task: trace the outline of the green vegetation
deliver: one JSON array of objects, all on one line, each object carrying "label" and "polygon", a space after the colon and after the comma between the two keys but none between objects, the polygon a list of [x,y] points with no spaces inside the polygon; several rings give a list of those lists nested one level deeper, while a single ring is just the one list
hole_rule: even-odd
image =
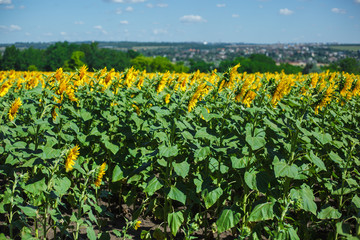
[{"label": "green vegetation", "polygon": [[[212,62],[208,62],[198,57],[191,58],[184,60],[185,62],[172,63],[168,58],[159,56],[153,57],[143,56],[139,52],[132,50],[122,51],[109,48],[105,46],[99,47],[99,42],[78,44],[65,42],[59,42],[50,45],[45,49],[36,49],[32,47],[22,50],[20,50],[13,45],[6,47],[3,55],[0,59],[0,70],[11,70],[24,71],[28,70],[49,71],[54,71],[61,67],[66,71],[74,71],[85,64],[91,72],[104,68],[110,69],[114,68],[115,71],[123,71],[132,66],[136,69],[151,72],[194,72],[198,70],[202,72],[210,72],[216,68],[219,72],[223,72],[227,71],[229,67],[240,63],[241,67],[237,71],[242,72],[252,73],[259,72],[263,73],[268,72],[283,72],[289,74],[295,74],[301,72],[305,74],[313,72],[320,72],[328,69],[332,71],[345,71],[351,73],[359,73],[359,61],[354,58],[343,59],[331,64],[328,68],[321,69],[314,63],[309,63],[303,68],[286,63],[278,65],[272,58],[263,54],[253,54],[247,57],[243,57],[235,56],[216,63]],[[360,49],[360,45],[333,46],[340,47]],[[153,45],[160,49],[161,46]],[[150,48],[148,45],[142,48]],[[140,49],[142,44],[139,44]]]},{"label": "green vegetation", "polygon": [[[75,73],[63,73],[61,68],[55,73],[1,72],[0,131],[0,216],[6,224],[0,227],[0,239],[47,239],[50,233],[58,239],[109,239],[111,235],[121,239],[129,239],[129,233],[141,232],[142,239],[220,239],[222,233],[236,240],[251,239],[358,239],[360,235],[360,131],[360,75],[325,72],[307,75],[265,74],[239,74],[235,66],[225,73],[165,73],[149,74],[131,69],[118,73],[103,70],[88,74],[85,67]],[[143,219],[149,219],[155,223],[152,229],[140,226]],[[82,54],[74,54],[74,61],[81,59]],[[121,227],[114,230],[113,223],[120,223]],[[81,228],[87,232],[81,236]]]},{"label": "green vegetation", "polygon": [[357,44],[353,45],[336,45],[330,46],[330,48],[335,50],[350,51],[360,51],[360,44]]}]

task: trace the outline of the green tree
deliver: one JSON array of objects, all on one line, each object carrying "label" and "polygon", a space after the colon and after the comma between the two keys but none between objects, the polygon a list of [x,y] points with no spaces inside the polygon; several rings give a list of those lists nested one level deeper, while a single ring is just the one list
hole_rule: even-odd
[{"label": "green tree", "polygon": [[22,62],[20,50],[19,50],[13,45],[9,47],[6,47],[2,58],[0,64],[0,68],[3,70],[20,70],[21,66],[21,62]]},{"label": "green tree", "polygon": [[85,53],[84,63],[88,66],[89,70],[97,69],[95,67],[95,66],[97,59],[98,44],[97,42],[93,42],[89,44],[81,44],[79,50]]},{"label": "green tree", "polygon": [[45,50],[37,49],[31,47],[27,49],[21,51],[21,58],[23,59],[21,67],[21,70],[28,70],[31,65],[32,65],[31,69],[34,69],[33,65],[34,66],[39,70],[44,70],[45,62],[44,56]]},{"label": "green tree", "polygon": [[135,51],[130,49],[130,50],[127,51],[127,57],[131,59],[133,59],[140,55],[141,54]]},{"label": "green tree", "polygon": [[338,69],[339,71],[343,71],[349,73],[359,74],[360,72],[360,62],[358,61],[354,58],[347,58],[340,60],[338,64]]},{"label": "green tree", "polygon": [[29,65],[27,70],[30,71],[38,71],[38,68],[34,65]]},{"label": "green tree", "polygon": [[83,61],[83,60],[85,56],[84,52],[80,51],[74,51],[72,54],[70,59],[65,61],[63,67],[65,71],[72,71],[78,69],[84,65],[85,64]]},{"label": "green tree", "polygon": [[303,74],[307,74],[315,72],[321,72],[321,70],[317,65],[316,63],[312,62],[308,63],[307,63],[302,71]]},{"label": "green tree", "polygon": [[282,71],[282,70],[287,74],[296,74],[300,72],[302,72],[303,69],[301,67],[292,65],[288,63],[284,63],[286,64],[280,64],[279,69],[280,67],[280,71]]},{"label": "green tree", "polygon": [[150,64],[151,71],[154,72],[159,72],[174,71],[174,66],[171,62],[170,60],[165,57],[158,56],[154,58],[153,58]]},{"label": "green tree", "polygon": [[144,70],[151,72],[150,63],[151,65],[152,59],[153,58],[142,56],[144,55],[140,55],[135,58],[130,60],[130,63],[135,69],[143,71]]},{"label": "green tree", "polygon": [[58,42],[53,45],[51,45],[46,49],[45,56],[46,65],[45,66],[45,70],[50,71],[54,71],[59,68],[63,66],[65,61],[71,58],[72,52],[78,50],[79,46],[75,44],[70,44],[67,42]]},{"label": "green tree", "polygon": [[229,60],[225,59],[227,60],[223,60],[219,63],[219,67],[216,69],[220,72],[224,72],[228,71],[228,69],[236,65],[235,62],[236,61]]},{"label": "green tree", "polygon": [[178,73],[186,72],[190,72],[189,71],[190,68],[186,66],[185,66],[183,62],[177,62],[174,67],[174,71]]},{"label": "green tree", "polygon": [[211,72],[215,67],[214,63],[210,62],[211,63],[208,63],[203,60],[198,60],[190,59],[190,72],[194,72],[198,70],[202,72]]},{"label": "green tree", "polygon": [[130,66],[130,60],[127,56],[125,52],[108,49],[98,49],[100,50],[96,51],[96,57],[92,67],[95,69],[101,69],[105,67],[109,69],[113,68],[117,71],[121,71]]}]

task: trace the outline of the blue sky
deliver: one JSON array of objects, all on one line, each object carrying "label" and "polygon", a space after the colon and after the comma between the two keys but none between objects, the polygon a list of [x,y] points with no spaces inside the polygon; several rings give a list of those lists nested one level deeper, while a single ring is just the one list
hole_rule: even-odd
[{"label": "blue sky", "polygon": [[159,41],[179,42],[183,41],[212,42],[280,43],[336,42],[343,43],[360,43],[360,0],[11,0],[0,0],[0,43],[29,42],[72,41]]}]

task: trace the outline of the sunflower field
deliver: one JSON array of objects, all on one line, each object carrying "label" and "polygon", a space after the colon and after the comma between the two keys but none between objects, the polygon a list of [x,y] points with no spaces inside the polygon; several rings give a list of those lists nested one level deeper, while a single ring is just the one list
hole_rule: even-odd
[{"label": "sunflower field", "polygon": [[[131,68],[121,72],[104,69],[92,73],[84,66],[75,72],[65,72],[60,68],[55,72],[28,72],[0,71],[0,223],[0,239],[224,239],[360,239],[360,76],[341,72],[330,72],[290,75],[282,73],[239,73],[236,65],[224,73],[213,72],[209,73],[149,73]],[[113,222],[120,222],[122,226],[111,228]],[[145,221],[154,223],[151,227],[145,227]]]}]

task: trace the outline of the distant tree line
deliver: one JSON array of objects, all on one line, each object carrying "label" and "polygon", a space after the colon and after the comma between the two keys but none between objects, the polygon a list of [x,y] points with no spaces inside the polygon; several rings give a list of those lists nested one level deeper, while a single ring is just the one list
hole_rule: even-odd
[{"label": "distant tree line", "polygon": [[90,71],[98,70],[107,67],[107,69],[113,68],[117,71],[122,71],[132,66],[136,69],[145,70],[148,72],[163,72],[167,71],[184,72],[193,72],[199,70],[202,72],[210,72],[216,68],[220,72],[225,72],[231,67],[239,63],[242,65],[237,71],[250,73],[261,72],[279,72],[283,71],[288,74],[301,72],[306,73],[323,71],[328,69],[332,71],[343,71],[351,73],[360,74],[360,63],[357,59],[349,58],[343,59],[326,67],[321,69],[315,63],[308,63],[304,68],[286,63],[278,65],[272,58],[262,54],[253,54],[248,57],[237,57],[233,59],[227,59],[220,61],[217,67],[214,62],[206,62],[201,59],[189,59],[188,63],[180,62],[175,64],[165,57],[147,57],[142,55],[134,50],[122,51],[106,48],[100,48],[98,42],[77,44],[66,42],[58,42],[49,46],[45,49],[37,49],[32,47],[22,50],[18,49],[13,45],[6,48],[3,55],[0,58],[0,70],[10,70],[12,69],[22,71],[54,71],[61,67],[66,71],[73,71],[85,64]]}]

